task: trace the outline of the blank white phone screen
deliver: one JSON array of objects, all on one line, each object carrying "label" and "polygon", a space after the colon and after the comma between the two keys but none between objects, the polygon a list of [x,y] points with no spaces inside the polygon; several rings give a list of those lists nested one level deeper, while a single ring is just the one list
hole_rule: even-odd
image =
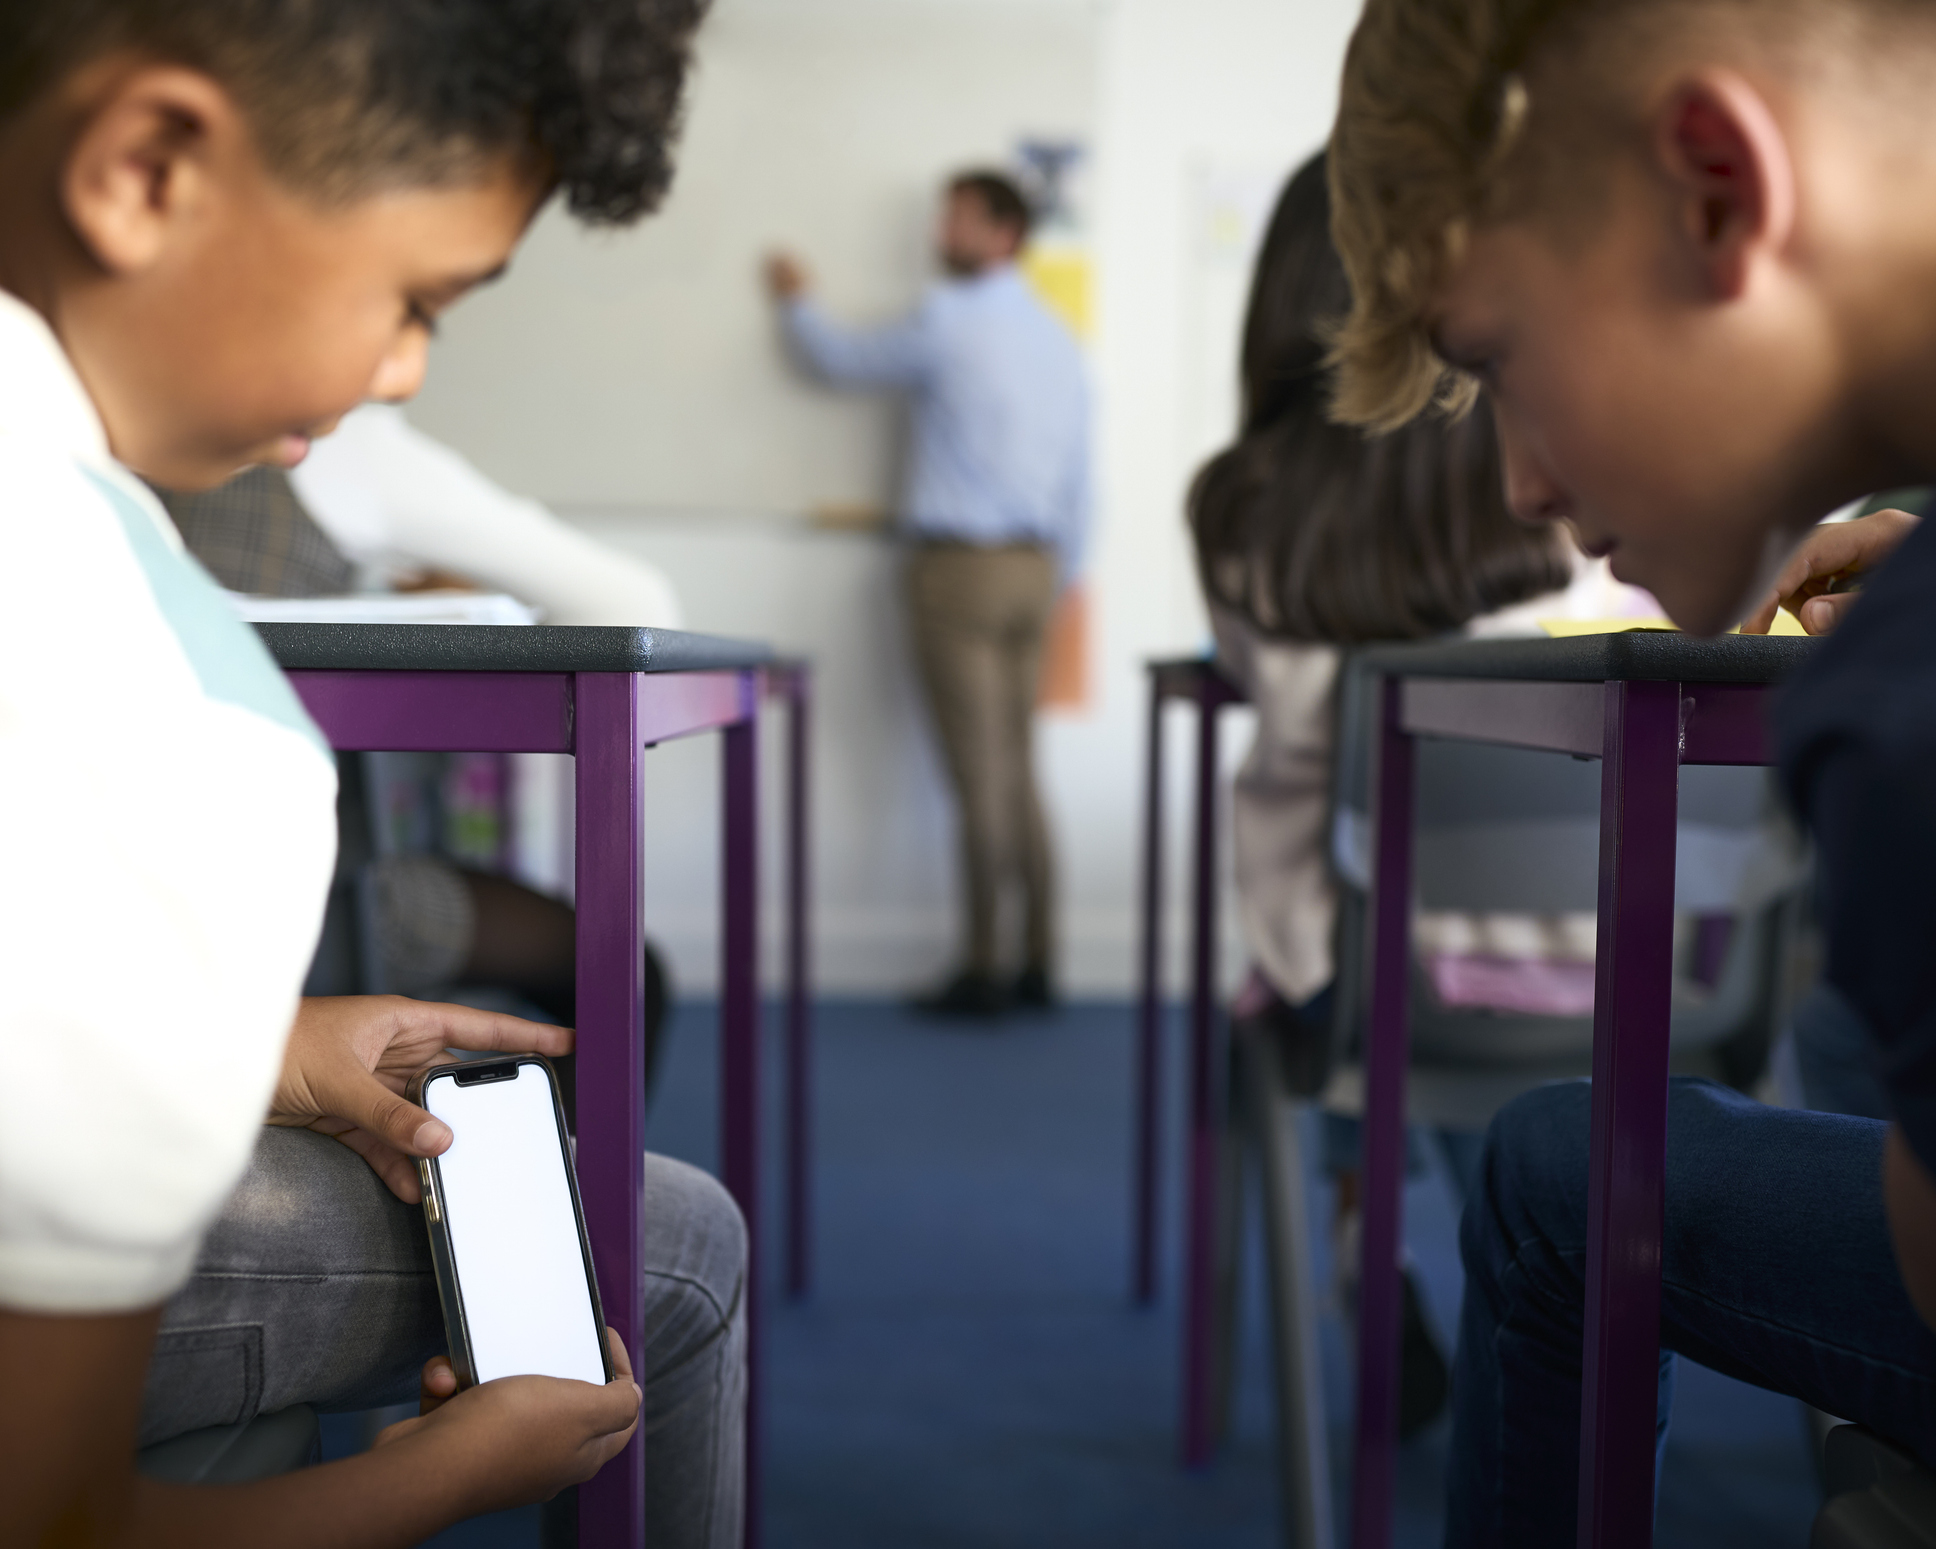
[{"label": "blank white phone screen", "polygon": [[461,1086],[451,1077],[428,1081],[425,1106],[453,1130],[453,1143],[438,1160],[441,1197],[479,1381],[520,1374],[547,1375],[604,1384],[604,1367],[571,1198],[549,1082],[540,1066],[519,1065],[516,1079]]}]

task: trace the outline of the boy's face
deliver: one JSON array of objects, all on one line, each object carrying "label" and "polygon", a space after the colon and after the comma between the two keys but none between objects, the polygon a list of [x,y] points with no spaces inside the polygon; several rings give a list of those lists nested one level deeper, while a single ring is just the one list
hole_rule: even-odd
[{"label": "boy's face", "polygon": [[206,223],[167,263],[134,278],[100,286],[63,317],[62,336],[106,423],[111,446],[121,460],[163,485],[191,489],[219,483],[247,464],[292,467],[343,414],[367,398],[403,399],[419,389],[431,324],[444,307],[503,267],[533,214],[543,189],[506,166],[471,186],[406,189],[374,195],[339,208],[322,208],[262,177],[212,200]]},{"label": "boy's face", "polygon": [[[461,182],[384,188],[330,204],[282,182],[259,159],[250,127],[217,83],[192,71],[111,60],[77,79],[67,120],[59,99],[15,129],[11,150],[25,164],[39,146],[60,141],[57,210],[37,248],[30,220],[0,235],[7,271],[39,283],[34,301],[48,317],[100,413],[115,456],[156,483],[184,490],[212,486],[251,463],[291,467],[341,416],[367,398],[407,399],[421,383],[429,334],[437,313],[502,268],[547,192],[545,178],[510,155],[481,161]],[[37,202],[15,182],[8,202],[32,212]]]},{"label": "boy's face", "polygon": [[1759,269],[1740,297],[1718,302],[1668,200],[1636,172],[1613,170],[1604,209],[1590,232],[1560,232],[1527,218],[1477,229],[1431,310],[1432,336],[1443,358],[1477,375],[1491,399],[1500,434],[1510,507],[1524,520],[1568,520],[1589,554],[1607,554],[1616,577],[1651,590],[1674,622],[1697,634],[1724,631],[1748,611],[1799,534],[1845,497],[1833,477],[1838,368],[1828,331],[1806,291],[1769,265]]}]

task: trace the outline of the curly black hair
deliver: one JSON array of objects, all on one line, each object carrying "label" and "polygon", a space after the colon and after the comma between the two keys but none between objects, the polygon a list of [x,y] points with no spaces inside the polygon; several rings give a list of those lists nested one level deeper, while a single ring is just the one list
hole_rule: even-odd
[{"label": "curly black hair", "polygon": [[669,186],[691,42],[708,0],[0,0],[0,121],[13,115],[90,61],[121,50],[202,70],[223,84],[247,115],[268,165],[287,183],[326,199],[345,199],[381,186],[451,182],[498,156],[530,157],[562,191],[569,210],[588,223],[625,224],[656,208]]}]

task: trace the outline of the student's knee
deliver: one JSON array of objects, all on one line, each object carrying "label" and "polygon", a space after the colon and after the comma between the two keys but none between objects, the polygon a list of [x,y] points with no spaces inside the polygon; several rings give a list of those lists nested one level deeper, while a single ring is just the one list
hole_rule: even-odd
[{"label": "student's knee", "polygon": [[1526,1250],[1536,1245],[1563,1257],[1585,1238],[1591,1087],[1582,1080],[1545,1085],[1521,1095],[1500,1109],[1489,1126],[1478,1170],[1478,1186],[1467,1202],[1461,1229],[1462,1250],[1470,1273],[1525,1260]]},{"label": "student's knee", "polygon": [[649,1154],[644,1159],[644,1338],[649,1369],[678,1363],[694,1346],[709,1344],[742,1321],[748,1238],[743,1217],[729,1193],[711,1176],[681,1161]]}]

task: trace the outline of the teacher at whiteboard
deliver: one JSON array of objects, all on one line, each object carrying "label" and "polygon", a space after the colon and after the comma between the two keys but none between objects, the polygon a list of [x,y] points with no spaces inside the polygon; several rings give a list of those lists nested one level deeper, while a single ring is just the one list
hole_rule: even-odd
[{"label": "teacher at whiteboard", "polygon": [[[1052,852],[1034,773],[1032,731],[1045,636],[1058,594],[1077,574],[1090,511],[1088,392],[1076,342],[1029,288],[1015,265],[1031,224],[1029,206],[1015,184],[1000,173],[972,170],[949,179],[937,232],[937,255],[945,276],[909,315],[881,327],[857,328],[836,323],[813,301],[805,267],[784,252],[768,258],[765,276],[793,352],[808,372],[837,387],[902,390],[912,396],[912,440],[898,524],[908,543],[906,594],[919,670],[958,805],[964,922],[958,970],[914,1005],[934,1014],[980,1017],[1054,1005],[1056,957]],[[997,932],[1004,899],[1019,894],[1023,926],[1019,951],[1006,953]]]}]

